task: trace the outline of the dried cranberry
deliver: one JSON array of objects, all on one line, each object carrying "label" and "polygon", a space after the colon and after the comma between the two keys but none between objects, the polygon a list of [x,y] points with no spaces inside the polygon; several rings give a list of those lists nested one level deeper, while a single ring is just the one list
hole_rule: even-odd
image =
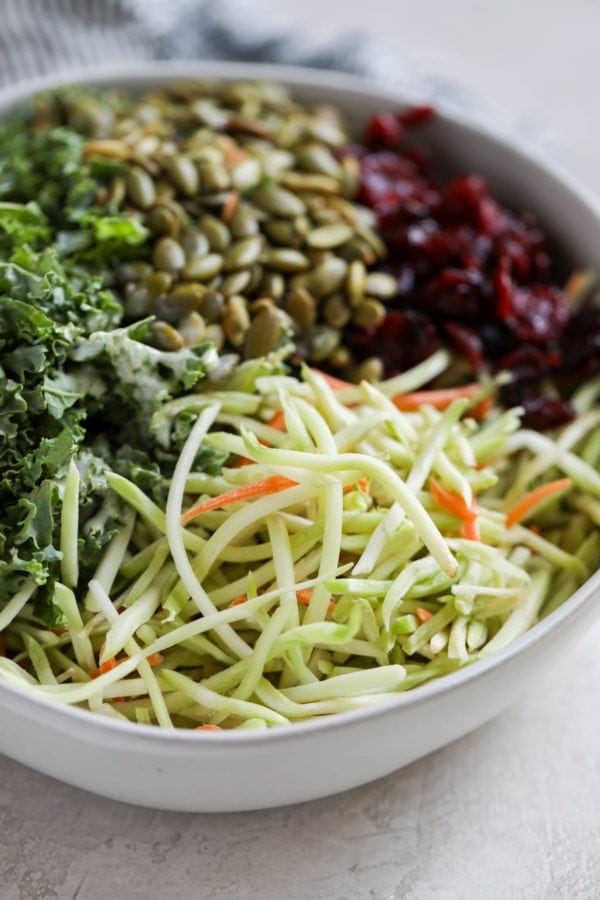
[{"label": "dried cranberry", "polygon": [[576,409],[567,401],[538,396],[524,399],[521,403],[525,411],[522,420],[525,427],[541,431],[557,428],[567,424],[575,419]]},{"label": "dried cranberry", "polygon": [[369,146],[376,147],[397,147],[401,142],[404,136],[404,127],[398,117],[390,113],[382,112],[372,117],[367,124],[366,133],[366,142]]},{"label": "dried cranberry", "polygon": [[375,354],[383,361],[386,375],[391,375],[408,369],[425,359],[440,347],[439,340],[431,320],[425,315],[409,310],[395,310],[388,313],[379,328],[365,329],[349,329],[345,341],[359,359]]},{"label": "dried cranberry", "polygon": [[564,331],[560,343],[565,368],[570,371],[577,371],[583,374],[590,374],[600,371],[600,307],[590,306],[583,308],[573,316]]},{"label": "dried cranberry", "polygon": [[418,105],[410,108],[398,114],[398,118],[402,125],[406,127],[413,127],[429,121],[436,116],[434,108],[428,105]]},{"label": "dried cranberry", "polygon": [[471,321],[479,319],[481,312],[481,297],[480,290],[482,279],[479,272],[447,267],[437,277],[429,281],[419,298],[422,306],[429,314],[437,318],[454,318]]},{"label": "dried cranberry", "polygon": [[561,362],[561,355],[557,352],[548,352],[529,344],[524,344],[502,357],[499,363],[499,368],[511,372],[516,382],[533,381],[549,374],[558,368]]},{"label": "dried cranberry", "polygon": [[483,343],[479,334],[472,328],[452,322],[446,322],[443,326],[443,330],[448,336],[450,341],[459,353],[466,358],[475,370],[481,369],[485,364]]}]

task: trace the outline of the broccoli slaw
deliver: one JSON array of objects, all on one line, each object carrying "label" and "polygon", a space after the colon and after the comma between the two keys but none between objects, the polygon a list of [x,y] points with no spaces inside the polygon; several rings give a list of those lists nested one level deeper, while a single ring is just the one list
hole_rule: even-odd
[{"label": "broccoli slaw", "polygon": [[[518,409],[503,411],[493,401],[498,382],[435,392],[420,390],[449,365],[448,355],[442,350],[412,370],[378,384],[346,385],[306,367],[299,379],[284,372],[277,358],[243,364],[225,381],[163,404],[150,423],[155,436],[167,445],[181,415],[195,418],[176,463],[164,508],[128,478],[113,471],[106,477],[120,502],[121,522],[88,583],[82,583],[77,564],[79,468],[72,460],[63,483],[60,545],[61,581],[55,584],[53,601],[64,617],[60,628],[44,629],[31,602],[37,586],[28,580],[0,612],[0,631],[17,652],[0,660],[0,678],[58,702],[82,706],[117,719],[204,730],[271,727],[368,706],[471,663],[505,646],[567,599],[596,568],[600,557],[599,378],[586,384],[572,397],[580,415],[552,439],[521,427]],[[223,454],[221,474],[206,474],[197,463],[210,450]]]}]

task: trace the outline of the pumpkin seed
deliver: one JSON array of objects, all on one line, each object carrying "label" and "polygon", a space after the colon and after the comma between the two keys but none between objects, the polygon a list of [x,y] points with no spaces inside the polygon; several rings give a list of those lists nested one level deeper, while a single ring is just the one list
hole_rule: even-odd
[{"label": "pumpkin seed", "polygon": [[287,172],[283,172],[280,177],[280,183],[294,191],[305,192],[315,192],[321,194],[336,194],[340,193],[340,184],[338,180],[328,175],[296,172],[291,171]]},{"label": "pumpkin seed", "polygon": [[328,176],[335,179],[339,178],[340,172],[340,165],[328,148],[320,144],[309,144],[297,149],[296,154],[298,165],[307,172]]},{"label": "pumpkin seed", "polygon": [[250,269],[244,269],[233,273],[225,278],[220,285],[220,290],[225,297],[231,297],[237,294],[243,294],[247,289],[252,278],[252,274]]},{"label": "pumpkin seed", "polygon": [[210,192],[219,192],[227,190],[231,185],[231,178],[226,168],[223,164],[212,161],[200,161],[199,168],[200,175],[204,189]]},{"label": "pumpkin seed", "polygon": [[178,323],[177,329],[186,347],[194,347],[199,345],[205,340],[206,334],[206,325],[202,316],[198,312],[194,311],[183,317]]},{"label": "pumpkin seed", "polygon": [[310,262],[307,256],[295,249],[282,247],[273,249],[264,254],[263,259],[267,266],[278,271],[292,273],[304,271],[310,267]]},{"label": "pumpkin seed", "polygon": [[217,253],[211,253],[204,256],[196,257],[190,260],[186,263],[182,273],[183,279],[195,281],[208,282],[221,272],[223,265],[223,257]]},{"label": "pumpkin seed", "polygon": [[366,297],[355,309],[352,318],[353,323],[362,327],[376,327],[382,323],[386,315],[386,310],[384,306],[379,300]]},{"label": "pumpkin seed", "polygon": [[263,240],[262,236],[256,235],[241,239],[233,244],[226,252],[224,258],[224,267],[225,271],[234,271],[248,267],[257,262],[262,252],[263,244]]},{"label": "pumpkin seed", "polygon": [[170,158],[165,161],[165,167],[171,180],[179,191],[186,196],[194,196],[198,192],[200,184],[200,178],[199,173],[192,159],[183,155],[177,155]]},{"label": "pumpkin seed", "polygon": [[384,370],[383,362],[378,357],[372,357],[365,360],[357,366],[353,373],[354,380],[357,382],[366,381],[373,383],[379,381],[383,378]]},{"label": "pumpkin seed", "polygon": [[245,299],[240,296],[233,296],[228,299],[222,321],[222,325],[226,336],[231,344],[236,348],[241,346],[250,327],[250,320]]},{"label": "pumpkin seed", "polygon": [[200,230],[204,233],[208,240],[211,251],[218,253],[222,253],[228,248],[231,243],[231,235],[226,225],[221,221],[215,217],[210,215],[205,215],[200,218],[199,224]]},{"label": "pumpkin seed", "polygon": [[352,360],[350,351],[345,346],[339,346],[331,353],[327,359],[328,364],[335,369],[345,369],[351,364]]},{"label": "pumpkin seed", "polygon": [[158,239],[154,245],[152,257],[154,265],[158,269],[165,270],[171,272],[177,272],[184,268],[186,262],[184,250],[178,242],[172,238],[166,236]]},{"label": "pumpkin seed", "polygon": [[284,334],[284,321],[279,310],[270,304],[260,311],[252,320],[244,340],[243,353],[245,359],[261,357],[269,353],[278,345]]},{"label": "pumpkin seed", "polygon": [[127,320],[135,320],[146,316],[150,307],[151,302],[151,298],[148,290],[144,287],[133,285],[130,290],[126,290],[124,300],[124,315]]},{"label": "pumpkin seed", "polygon": [[334,293],[340,289],[347,274],[348,266],[344,260],[336,257],[331,257],[326,259],[317,266],[310,275],[307,286],[313,295],[317,298],[324,298]]},{"label": "pumpkin seed", "polygon": [[340,343],[341,339],[341,333],[339,330],[326,325],[315,325],[310,330],[305,339],[309,357],[313,361],[320,362],[326,359],[336,350]]},{"label": "pumpkin seed", "polygon": [[327,323],[333,327],[338,328],[343,328],[350,320],[352,313],[350,308],[345,301],[344,297],[340,294],[332,294],[325,302],[323,306],[323,314]]},{"label": "pumpkin seed", "polygon": [[158,234],[174,236],[178,233],[181,222],[174,208],[165,204],[161,203],[152,207],[147,214],[146,219],[146,223],[151,230]]},{"label": "pumpkin seed", "polygon": [[200,312],[207,323],[212,324],[216,323],[220,321],[225,307],[225,302],[224,297],[220,293],[213,291],[209,291],[204,297],[200,307]]},{"label": "pumpkin seed", "polygon": [[286,283],[284,278],[279,273],[273,272],[268,272],[262,279],[259,287],[259,291],[261,295],[277,300],[283,296],[286,288]]},{"label": "pumpkin seed", "polygon": [[258,184],[262,177],[262,167],[258,159],[250,157],[243,160],[234,167],[231,174],[231,181],[234,188],[244,193],[250,190]]},{"label": "pumpkin seed", "polygon": [[151,323],[148,334],[148,339],[150,343],[158,349],[171,352],[179,350],[184,347],[184,340],[176,329],[171,325],[163,321],[156,321]]},{"label": "pumpkin seed", "polygon": [[286,311],[292,319],[296,328],[297,333],[301,335],[305,334],[314,323],[317,315],[317,309],[314,297],[304,288],[296,288],[291,291],[287,299],[285,306]]},{"label": "pumpkin seed", "polygon": [[211,324],[207,326],[205,333],[205,340],[215,345],[215,348],[219,351],[223,348],[225,341],[225,334],[222,327],[218,324]]},{"label": "pumpkin seed", "polygon": [[208,254],[210,248],[207,236],[202,232],[194,228],[185,228],[180,234],[179,241],[184,250],[186,257],[188,261],[196,257],[200,257]]},{"label": "pumpkin seed", "polygon": [[115,275],[117,281],[121,283],[134,282],[141,281],[152,273],[152,268],[148,263],[141,261],[123,262],[117,269]]},{"label": "pumpkin seed", "polygon": [[275,218],[264,222],[263,229],[270,241],[287,248],[295,248],[300,246],[302,242],[302,237],[296,228],[296,222],[288,220]]},{"label": "pumpkin seed", "polygon": [[169,305],[178,310],[180,316],[186,313],[200,308],[207,292],[206,288],[202,283],[180,283],[172,289],[166,298]]},{"label": "pumpkin seed", "polygon": [[305,209],[304,203],[294,194],[272,183],[269,183],[254,190],[251,195],[252,202],[262,209],[277,216],[284,218],[294,218],[304,213]]},{"label": "pumpkin seed", "polygon": [[343,244],[351,238],[353,233],[352,229],[347,224],[341,223],[324,225],[311,231],[306,238],[306,242],[312,247],[320,249],[331,249]]},{"label": "pumpkin seed", "polygon": [[382,272],[370,272],[366,278],[366,292],[371,296],[381,299],[391,299],[397,292],[397,282],[395,277],[390,274]]},{"label": "pumpkin seed", "polygon": [[232,235],[236,240],[258,234],[260,231],[260,225],[255,210],[247,204],[240,204],[237,208],[229,220],[229,228]]},{"label": "pumpkin seed", "polygon": [[144,287],[152,298],[157,297],[169,291],[172,286],[173,281],[173,277],[171,273],[164,271],[157,271],[148,275],[143,282]]},{"label": "pumpkin seed", "polygon": [[142,168],[138,166],[134,166],[127,171],[125,179],[127,194],[132,203],[140,209],[146,210],[154,204],[156,196],[154,181],[148,173]]},{"label": "pumpkin seed", "polygon": [[359,304],[365,295],[367,273],[364,263],[360,260],[353,260],[349,265],[346,283],[346,288],[350,305],[355,306]]}]

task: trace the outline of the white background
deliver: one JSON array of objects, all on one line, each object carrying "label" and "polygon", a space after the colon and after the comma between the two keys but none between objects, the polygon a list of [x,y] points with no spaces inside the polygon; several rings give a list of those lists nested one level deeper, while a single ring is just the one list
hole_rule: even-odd
[{"label": "white background", "polygon": [[[0,900],[55,897],[94,900],[98,898],[243,898],[315,900],[393,900],[495,900],[600,898],[600,628],[595,629],[576,652],[556,662],[556,671],[546,684],[525,687],[522,703],[473,734],[387,778],[338,797],[287,809],[240,815],[200,816],[145,811],[96,798],[55,782],[7,760],[0,760]],[[471,0],[353,0],[269,0],[278,21],[311,30],[323,40],[349,27],[396,39],[425,71],[435,71],[462,82],[509,123],[518,123],[529,133],[548,131],[560,158],[600,195],[600,125],[598,91],[600,83],[600,4],[595,0],[505,0],[501,4]]]}]

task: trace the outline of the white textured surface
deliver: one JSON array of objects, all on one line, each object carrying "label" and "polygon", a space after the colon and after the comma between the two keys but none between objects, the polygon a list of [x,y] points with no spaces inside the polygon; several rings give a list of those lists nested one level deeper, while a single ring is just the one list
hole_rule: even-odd
[{"label": "white textured surface", "polygon": [[0,761],[0,897],[4,900],[59,898],[140,898],[241,900],[456,900],[536,900],[540,898],[591,899],[600,897],[600,707],[598,703],[600,626],[595,628],[572,658],[562,665],[545,685],[538,685],[524,702],[471,735],[385,779],[332,798],[295,807],[263,812],[212,816],[155,812],[100,799],[41,776],[7,760]]},{"label": "white textured surface", "polygon": [[[292,808],[257,813],[209,816],[153,812],[106,801],[58,783],[5,759],[0,759],[0,900],[36,898],[202,898],[363,900],[483,900],[600,898],[600,630],[599,626],[545,685],[537,686],[521,704],[473,734],[387,778],[340,796]],[[600,32],[600,4],[591,0],[482,3],[477,0],[415,2],[406,0],[369,0],[369,29],[402,40],[427,67],[476,86],[484,100],[510,118],[548,127],[573,170],[600,194],[596,85],[600,79],[597,39]],[[336,0],[270,0],[281,20],[335,33],[345,21],[356,27],[364,24],[364,6]]]}]

